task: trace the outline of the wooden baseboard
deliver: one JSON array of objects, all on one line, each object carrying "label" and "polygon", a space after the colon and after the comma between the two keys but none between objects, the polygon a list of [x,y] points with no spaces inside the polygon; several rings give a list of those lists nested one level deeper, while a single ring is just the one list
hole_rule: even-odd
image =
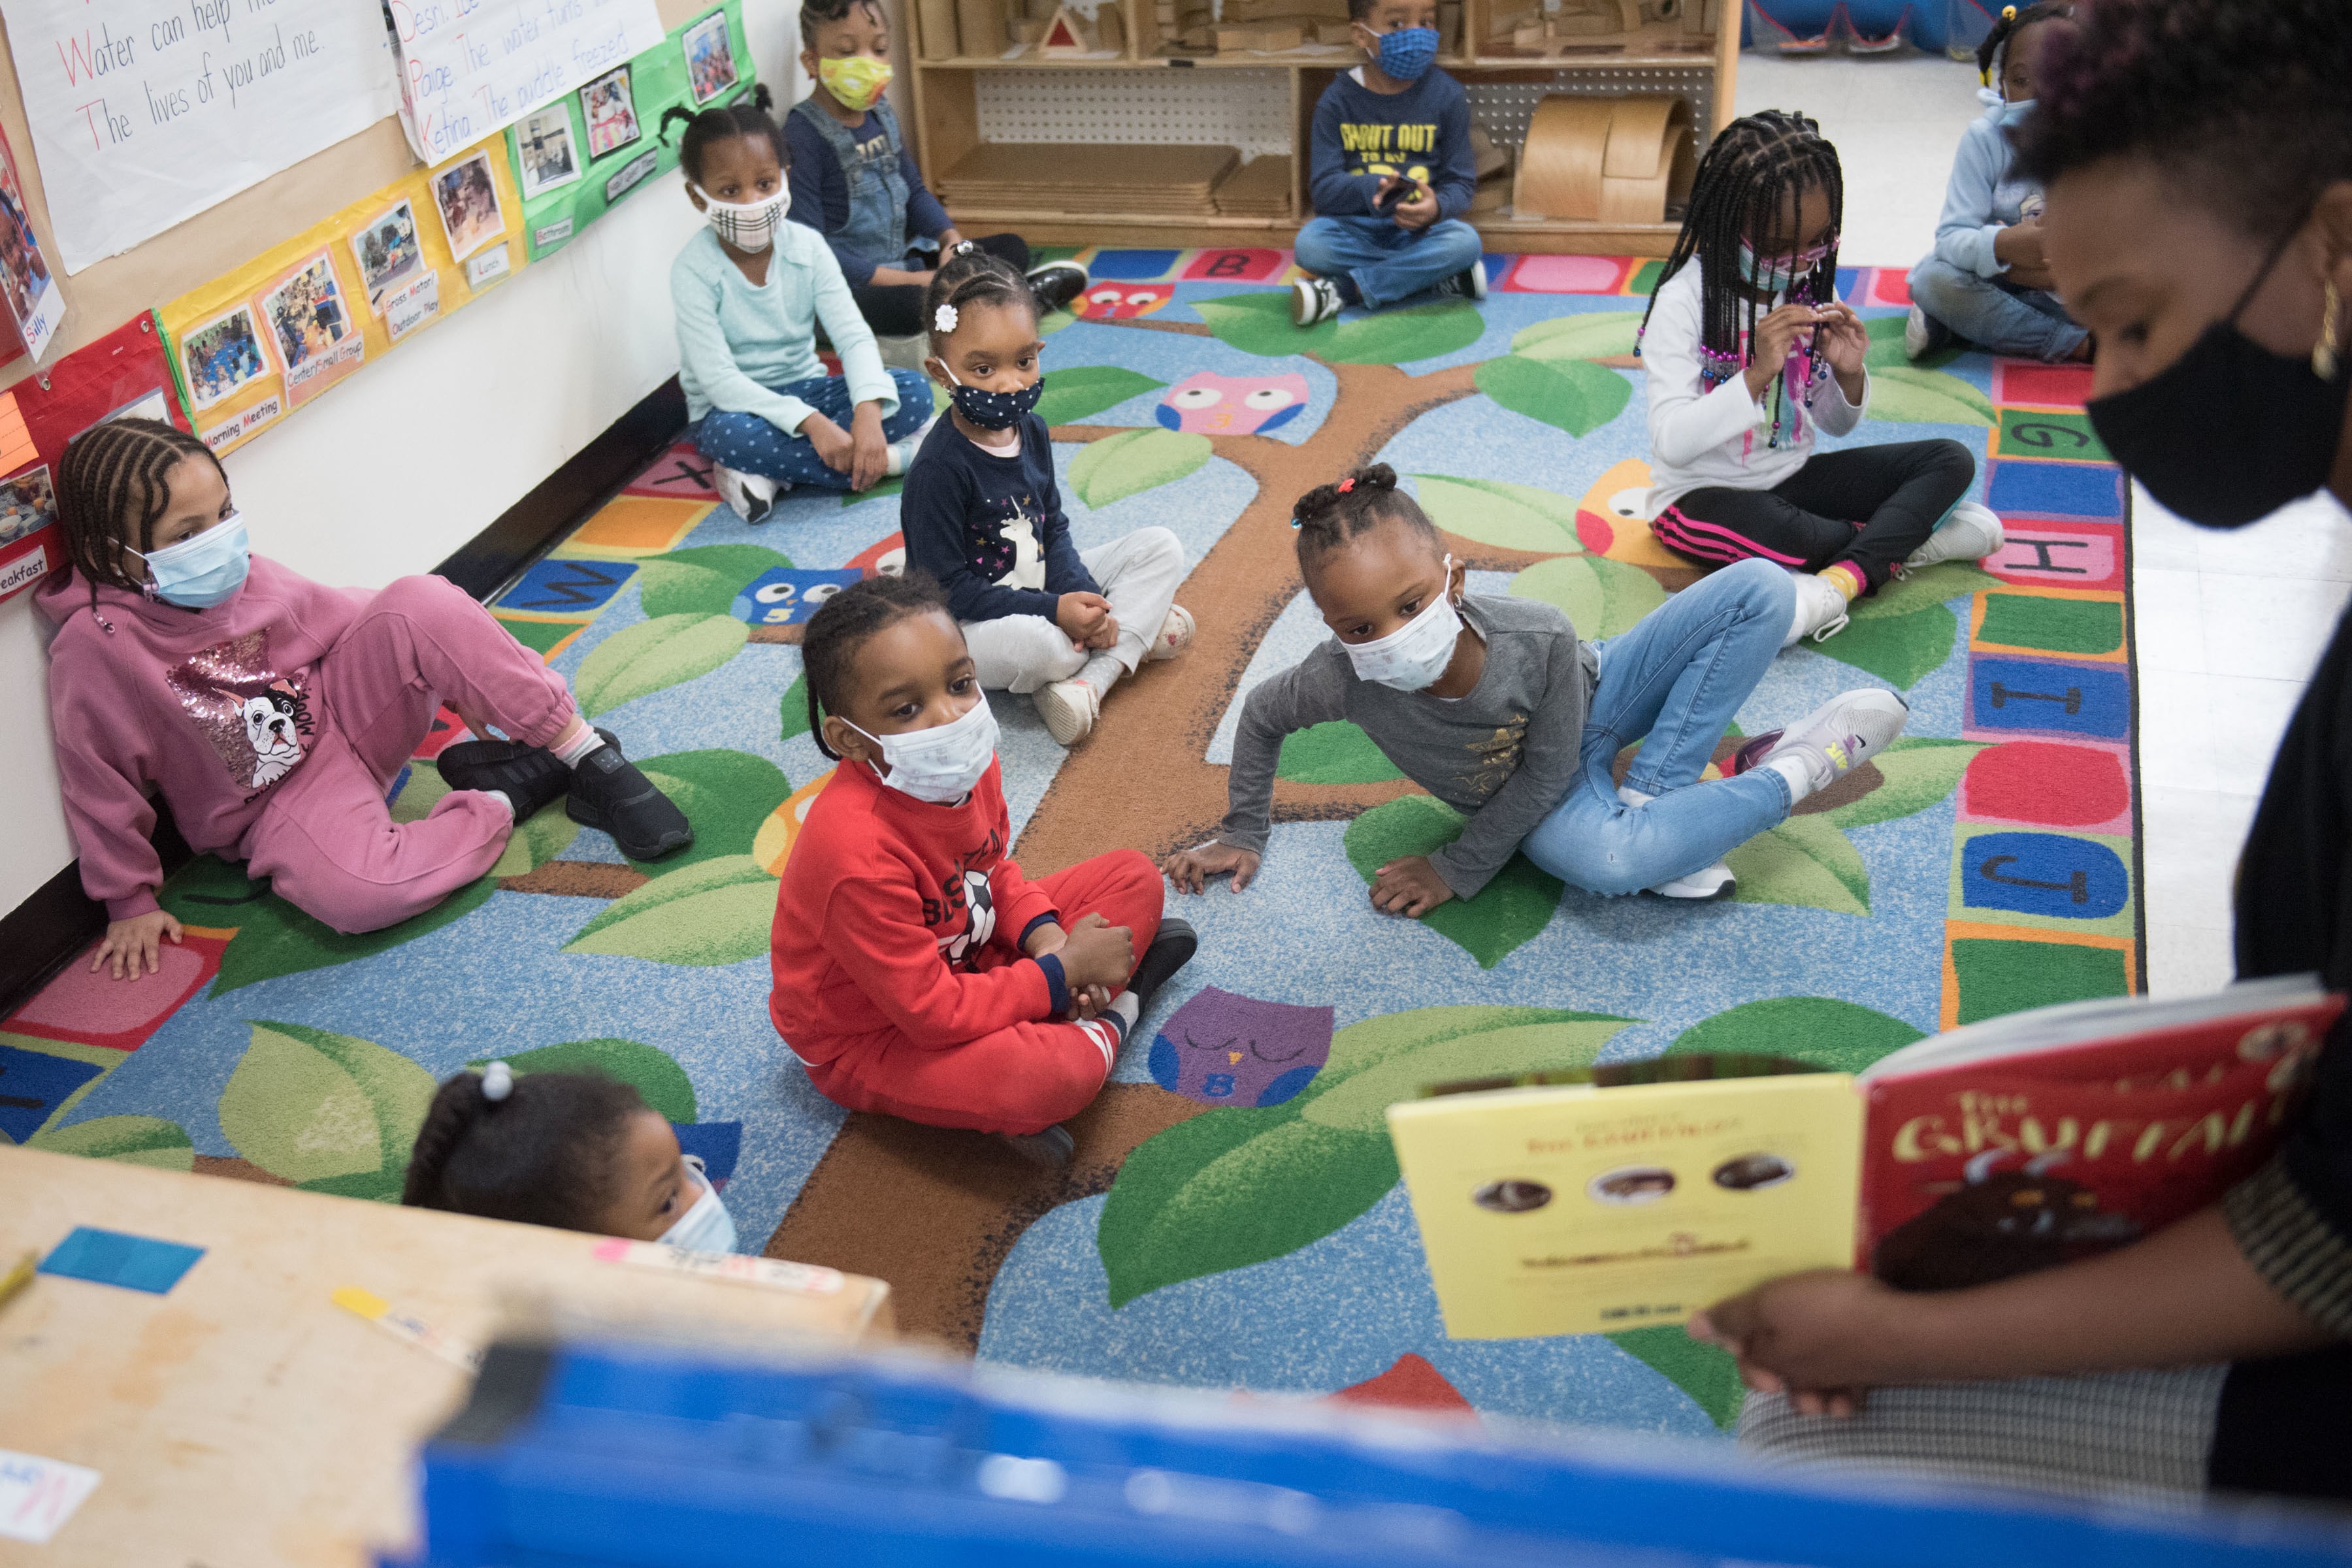
[{"label": "wooden baseboard", "polygon": [[[674,377],[637,404],[433,571],[486,601],[562,538],[575,522],[602,505],[673,442],[686,423],[685,396]],[[106,924],[104,909],[83,893],[77,860],[64,868],[0,921],[0,1017],[8,1015],[99,934]],[[167,874],[185,862],[192,853],[159,804],[156,845]]]}]

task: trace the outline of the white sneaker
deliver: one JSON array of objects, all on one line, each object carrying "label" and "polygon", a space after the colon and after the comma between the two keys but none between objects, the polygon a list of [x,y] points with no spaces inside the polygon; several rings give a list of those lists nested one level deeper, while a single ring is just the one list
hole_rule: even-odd
[{"label": "white sneaker", "polygon": [[[1736,878],[1727,863],[1719,860],[1701,869],[1645,890],[1667,898],[1700,900],[1711,900],[1729,897],[1736,889]],[[1617,793],[1621,803],[1630,808],[1640,808],[1655,797],[1627,785],[1620,785]]]},{"label": "white sneaker", "polygon": [[1088,735],[1098,714],[1100,700],[1093,686],[1084,679],[1073,679],[1050,683],[1035,691],[1034,702],[1052,738],[1066,749],[1073,746]]},{"label": "white sneaker", "polygon": [[1802,763],[1810,784],[1799,798],[1828,786],[1879,752],[1902,732],[1908,715],[1907,703],[1896,693],[1886,689],[1861,689],[1840,694],[1786,731],[1760,762],[1765,766],[1794,759]]},{"label": "white sneaker", "polygon": [[789,487],[767,477],[734,470],[720,465],[713,464],[713,485],[724,502],[748,523],[757,524],[767,518],[779,493]]},{"label": "white sneaker", "polygon": [[1905,328],[1903,342],[1906,358],[1916,362],[1930,353],[1935,345],[1933,325],[1921,306],[1914,302],[1910,307]]},{"label": "white sneaker", "polygon": [[1818,574],[1791,573],[1791,580],[1795,594],[1795,609],[1791,626],[1781,645],[1785,650],[1809,637],[1818,643],[1843,629],[1848,623],[1848,600],[1834,584]]},{"label": "white sneaker", "polygon": [[1294,280],[1291,310],[1294,324],[1301,328],[1309,327],[1339,315],[1343,306],[1337,286],[1328,279],[1307,277]]},{"label": "white sneaker", "polygon": [[1193,618],[1183,606],[1171,605],[1145,657],[1147,661],[1162,661],[1171,659],[1185,651],[1193,640],[1195,626]]},{"label": "white sneaker", "polygon": [[1930,538],[1906,558],[1905,570],[1916,570],[1951,560],[1979,560],[2000,550],[2005,542],[2005,530],[1998,515],[1979,502],[1965,500],[1958,502],[1932,532]]}]

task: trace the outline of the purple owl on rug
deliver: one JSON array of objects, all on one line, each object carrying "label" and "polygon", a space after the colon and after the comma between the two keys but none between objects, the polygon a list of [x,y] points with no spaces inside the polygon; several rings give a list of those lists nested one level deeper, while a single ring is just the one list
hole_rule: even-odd
[{"label": "purple owl on rug", "polygon": [[1232,434],[1265,433],[1295,418],[1307,405],[1309,389],[1304,374],[1295,373],[1276,376],[1233,377],[1202,371],[1171,387],[1155,412],[1160,426],[1189,433]]},{"label": "purple owl on rug", "polygon": [[1211,1105],[1277,1106],[1297,1095],[1328,1059],[1333,1037],[1334,1008],[1274,1003],[1207,987],[1171,1014],[1155,1037],[1149,1059],[1152,1077],[1161,1087]]}]

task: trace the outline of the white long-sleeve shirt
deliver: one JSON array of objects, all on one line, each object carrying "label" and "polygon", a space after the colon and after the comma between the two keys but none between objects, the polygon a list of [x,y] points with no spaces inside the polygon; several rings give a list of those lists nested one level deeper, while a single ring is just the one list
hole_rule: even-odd
[{"label": "white long-sleeve shirt", "polygon": [[[1778,445],[1769,445],[1772,397],[1751,397],[1744,375],[1735,374],[1710,390],[1702,380],[1700,349],[1703,289],[1700,264],[1695,258],[1659,289],[1640,347],[1647,390],[1653,484],[1643,515],[1653,520],[1684,493],[1708,486],[1768,490],[1791,477],[1813,453],[1815,426],[1832,435],[1845,435],[1862,421],[1870,397],[1866,370],[1863,402],[1850,404],[1833,374],[1808,389],[1811,361],[1808,348],[1792,348],[1782,374],[1783,418]],[[1790,419],[1801,401],[1806,417]]]}]

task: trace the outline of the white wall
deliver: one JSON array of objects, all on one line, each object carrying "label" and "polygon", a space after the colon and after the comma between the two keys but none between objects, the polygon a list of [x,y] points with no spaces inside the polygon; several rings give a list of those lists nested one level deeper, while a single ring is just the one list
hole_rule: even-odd
[{"label": "white wall", "polygon": [[[698,223],[674,174],[633,195],[553,257],[530,268],[226,458],[226,467],[257,551],[325,582],[373,586],[429,568],[453,552],[677,370],[667,282],[670,262]],[[26,593],[0,605],[0,728],[7,764],[0,769],[0,912],[14,908],[74,858],[60,806],[46,697],[47,623]],[[787,0],[747,0],[747,32],[760,75],[787,105],[806,89],[797,65],[796,5]]]}]

